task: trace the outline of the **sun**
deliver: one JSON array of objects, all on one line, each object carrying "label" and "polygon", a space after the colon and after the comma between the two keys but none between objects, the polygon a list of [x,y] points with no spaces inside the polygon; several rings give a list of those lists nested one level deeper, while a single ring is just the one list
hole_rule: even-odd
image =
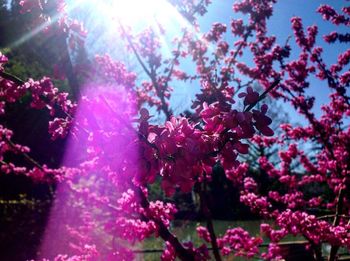
[{"label": "sun", "polygon": [[183,19],[174,6],[170,4],[167,0],[107,0],[103,1],[99,0],[85,0],[87,1],[95,6],[97,11],[100,15],[103,20],[105,18],[110,19],[117,20],[123,24],[128,25],[132,27],[141,27],[151,25],[156,21],[160,23],[167,23],[175,20],[179,23],[183,23]]}]

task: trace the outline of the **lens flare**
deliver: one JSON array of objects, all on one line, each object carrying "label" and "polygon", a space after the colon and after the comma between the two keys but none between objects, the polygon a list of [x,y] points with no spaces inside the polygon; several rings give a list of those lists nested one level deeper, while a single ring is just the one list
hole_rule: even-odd
[{"label": "lens flare", "polygon": [[[114,229],[109,235],[106,230],[116,222],[117,217],[123,218],[127,213],[116,213],[116,209],[110,207],[119,199],[128,181],[137,179],[147,166],[143,166],[140,157],[143,148],[136,142],[138,138],[133,128],[137,114],[136,98],[127,86],[108,86],[90,83],[82,89],[82,98],[78,102],[78,109],[75,115],[75,127],[82,131],[71,136],[67,145],[63,166],[81,166],[81,162],[95,166],[93,171],[83,171],[83,176],[74,180],[74,184],[69,182],[58,185],[55,198],[38,257],[42,258],[46,257],[53,258],[59,253],[72,254],[76,252],[87,252],[89,247],[95,246],[107,252],[120,253],[123,247],[110,236],[122,232]],[[91,42],[87,41],[86,45],[90,52],[94,50],[106,52],[110,43],[116,49],[117,42],[108,37],[113,31],[122,45],[116,27],[121,26],[137,31],[151,26],[162,43],[161,54],[172,52],[167,45],[175,35],[182,35],[181,28],[186,28],[200,37],[193,27],[178,11],[175,7],[165,0],[110,0],[106,1],[88,0],[81,0],[81,4],[87,4],[90,8],[91,22],[105,25],[99,33],[95,33],[87,26]],[[160,26],[167,29],[167,39],[160,31]],[[117,257],[107,260],[124,260]],[[95,159],[88,162],[83,162],[90,158]],[[109,202],[104,202],[105,197]]]}]

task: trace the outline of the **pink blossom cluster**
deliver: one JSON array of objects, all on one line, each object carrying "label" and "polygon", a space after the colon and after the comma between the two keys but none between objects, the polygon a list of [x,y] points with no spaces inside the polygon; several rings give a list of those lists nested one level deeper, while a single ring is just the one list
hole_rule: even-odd
[{"label": "pink blossom cluster", "polygon": [[259,244],[260,246],[263,240],[259,237],[251,237],[248,232],[241,228],[234,228],[232,229],[228,229],[223,237],[218,238],[218,244],[221,251],[223,255],[228,255],[232,252],[234,252],[236,256],[241,256],[249,258],[253,257],[259,253]]}]

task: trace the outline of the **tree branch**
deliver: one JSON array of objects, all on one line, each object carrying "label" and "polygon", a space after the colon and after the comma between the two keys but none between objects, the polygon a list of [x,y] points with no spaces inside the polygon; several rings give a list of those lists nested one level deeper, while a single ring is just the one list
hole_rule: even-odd
[{"label": "tree branch", "polygon": [[[181,260],[186,261],[193,261],[196,259],[195,258],[192,252],[191,252],[182,245],[176,236],[171,233],[161,220],[155,219],[154,217],[153,219],[151,215],[148,215],[148,219],[150,219],[156,223],[159,229],[158,231],[160,236],[164,241],[168,241],[174,248],[177,254]],[[148,200],[141,189],[141,188],[134,185],[131,186],[133,186],[135,191],[140,197],[140,203],[142,207],[146,210],[146,214],[149,210],[149,205],[150,205]]]},{"label": "tree branch", "polygon": [[220,254],[214,227],[212,219],[212,215],[210,210],[208,206],[208,199],[206,191],[206,182],[203,183],[204,188],[201,188],[201,186],[199,186],[199,190],[200,202],[202,212],[206,219],[206,226],[208,230],[213,251],[214,256],[216,261],[222,261],[221,256]]}]

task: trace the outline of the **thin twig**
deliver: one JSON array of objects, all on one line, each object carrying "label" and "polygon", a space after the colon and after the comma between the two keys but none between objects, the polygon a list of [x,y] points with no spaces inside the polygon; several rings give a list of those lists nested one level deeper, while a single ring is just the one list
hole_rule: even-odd
[{"label": "thin twig", "polygon": [[25,82],[21,79],[16,76],[13,75],[4,71],[0,71],[0,77],[5,78],[3,79],[9,80],[19,85],[23,85]]},{"label": "thin twig", "polygon": [[276,79],[265,91],[261,94],[256,102],[249,105],[244,111],[247,112],[249,111],[256,106],[259,102],[265,98],[267,94],[271,91],[280,83],[280,79]]},{"label": "thin twig", "polygon": [[19,150],[16,146],[11,140],[7,139],[6,138],[6,142],[16,151],[21,153],[21,155],[23,155],[26,160],[30,162],[35,166],[41,170],[44,171],[44,168],[35,160],[26,153]]},{"label": "thin twig", "polygon": [[[329,215],[324,215],[317,218],[319,219],[328,219],[333,218],[337,215],[336,214],[333,214]],[[350,219],[350,216],[346,215],[338,215],[338,217],[348,219]]]},{"label": "thin twig", "polygon": [[147,68],[146,64],[143,61],[141,57],[131,39],[129,35],[127,34],[125,29],[123,25],[119,20],[118,22],[123,34],[127,40],[127,41],[135,56],[142,68],[149,77],[150,78],[155,89],[158,97],[161,101],[163,111],[166,116],[167,120],[169,120],[171,116],[171,112],[169,110],[163,94],[160,89],[160,87],[157,81],[155,73],[151,67],[151,71]]}]

